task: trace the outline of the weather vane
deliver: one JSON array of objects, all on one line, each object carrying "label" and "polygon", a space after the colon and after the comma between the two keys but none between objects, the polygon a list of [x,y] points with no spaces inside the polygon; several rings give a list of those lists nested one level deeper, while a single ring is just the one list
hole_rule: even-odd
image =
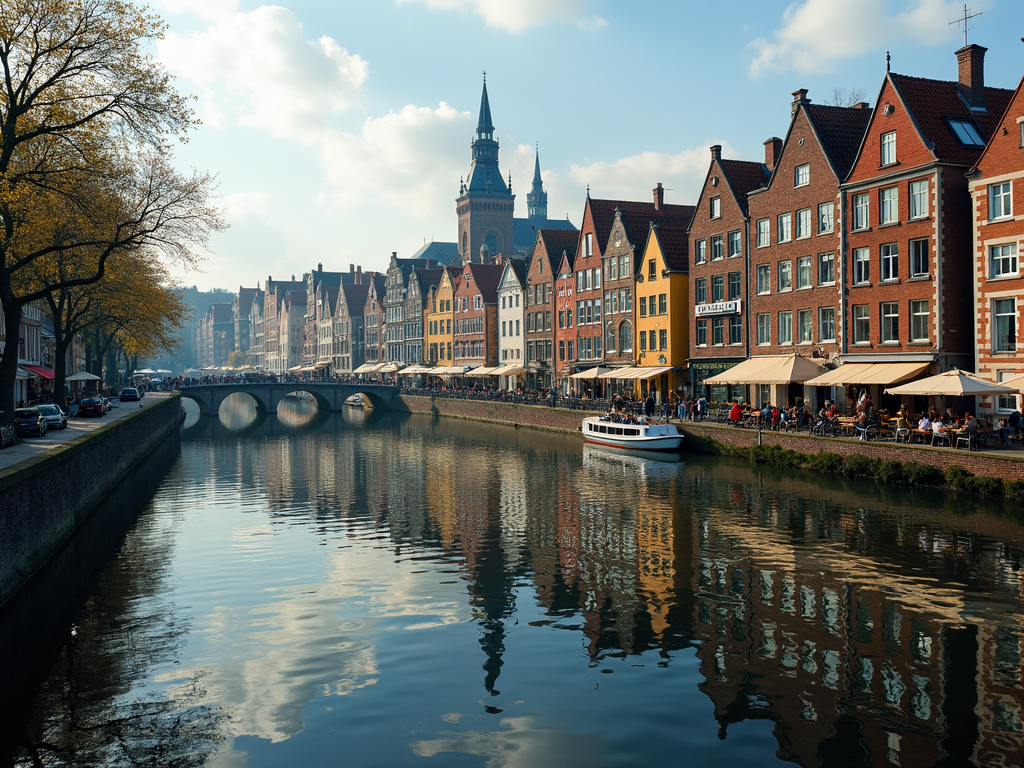
[{"label": "weather vane", "polygon": [[974,13],[969,15],[969,9],[965,3],[964,8],[964,15],[962,19],[958,19],[954,21],[949,22],[949,25],[958,24],[963,24],[964,38],[964,46],[968,46],[968,36],[969,20],[978,16],[982,15],[983,12]]}]

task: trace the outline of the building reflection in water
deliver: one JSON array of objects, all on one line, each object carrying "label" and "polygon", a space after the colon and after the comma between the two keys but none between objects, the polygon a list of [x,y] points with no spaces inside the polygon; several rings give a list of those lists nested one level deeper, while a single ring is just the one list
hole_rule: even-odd
[{"label": "building reflection in water", "polygon": [[[359,520],[387,532],[395,552],[426,549],[451,558],[466,575],[470,606],[480,631],[483,687],[490,698],[499,695],[509,621],[513,619],[520,587],[529,587],[544,607],[551,625],[582,632],[592,666],[608,658],[654,653],[666,665],[684,648],[696,653],[722,739],[733,723],[759,719],[774,721],[780,758],[815,766],[841,755],[846,764],[937,764],[970,759],[985,766],[1024,752],[1024,705],[1021,549],[1007,542],[1024,539],[1024,528],[988,513],[964,518],[915,511],[921,493],[893,506],[857,485],[856,503],[873,502],[871,507],[848,508],[830,484],[762,475],[746,466],[694,461],[683,467],[585,447],[581,462],[577,440],[425,419],[373,421],[360,425],[336,420],[332,441],[274,443],[262,472],[271,504],[286,514],[305,500],[320,523]],[[297,487],[318,495],[296,499]]]}]

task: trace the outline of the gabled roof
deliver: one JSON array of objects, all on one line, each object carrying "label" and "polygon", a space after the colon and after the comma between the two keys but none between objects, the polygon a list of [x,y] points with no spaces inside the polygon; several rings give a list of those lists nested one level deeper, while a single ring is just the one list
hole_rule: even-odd
[{"label": "gabled roof", "polygon": [[372,289],[378,301],[383,299],[386,293],[386,275],[380,273],[376,273],[370,276]]},{"label": "gabled roof", "polygon": [[321,291],[325,307],[327,308],[327,315],[333,315],[340,289],[340,285],[338,286],[324,286]]},{"label": "gabled roof", "polygon": [[[590,210],[598,245],[602,250],[607,243],[617,210],[626,213],[635,213],[649,216],[648,222],[663,216],[684,217],[688,220],[693,217],[694,208],[690,206],[670,204],[663,205],[661,213],[657,212],[653,202],[623,201],[588,198],[586,204]],[[639,235],[643,238],[644,234]]]},{"label": "gabled roof", "polygon": [[577,230],[563,230],[543,229],[538,232],[538,236],[543,242],[552,275],[556,274],[564,251],[571,254],[570,265],[574,259],[579,243],[579,236]]},{"label": "gabled roof", "polygon": [[688,228],[696,209],[695,206],[677,205],[672,208],[680,210],[678,214],[662,214],[654,212],[651,204],[651,213],[639,211],[620,211],[619,216],[626,234],[626,238],[635,250],[640,250],[646,242],[649,235],[652,223],[659,226]]},{"label": "gabled roof", "polygon": [[348,308],[347,314],[351,317],[360,317],[363,315],[369,289],[369,283],[363,284],[347,284],[342,286],[341,290],[343,293],[345,302]]},{"label": "gabled roof", "polygon": [[844,180],[852,168],[872,114],[870,109],[855,107],[838,107],[811,103],[805,105],[809,121],[838,180]]},{"label": "gabled roof", "polygon": [[514,277],[520,287],[526,285],[526,278],[529,267],[529,262],[525,259],[509,259],[505,264],[505,269],[499,282],[499,286],[503,283],[505,274],[511,273]]},{"label": "gabled roof", "polygon": [[889,80],[905,105],[914,123],[926,144],[931,143],[931,151],[937,160],[972,166],[980,155],[983,148],[965,147],[957,140],[945,117],[956,117],[973,119],[980,129],[981,136],[986,141],[990,138],[1012,97],[1012,91],[1008,89],[985,87],[984,92],[985,111],[977,111],[970,109],[959,92],[957,82],[925,79],[892,73],[888,73]]},{"label": "gabled roof", "polygon": [[688,272],[688,230],[687,226],[671,225],[666,226],[654,221],[649,228],[649,238],[656,238],[668,269],[674,272]]},{"label": "gabled roof", "polygon": [[762,162],[719,159],[718,164],[733,195],[737,204],[744,216],[748,216],[747,194],[763,186],[767,183],[770,174],[766,166]]},{"label": "gabled roof", "polygon": [[[1006,128],[1008,122],[1007,117],[1024,89],[1024,79],[1023,77],[1009,98],[1001,116],[996,125],[996,131],[1000,125]],[[971,169],[970,173],[973,174],[978,171],[979,166],[983,164],[993,142],[988,141],[985,148]]]},{"label": "gabled roof", "polygon": [[458,247],[456,242],[444,242],[432,241],[423,245],[420,249],[415,252],[411,258],[416,259],[432,259],[436,261],[440,264],[449,264],[454,259],[458,257]]},{"label": "gabled roof", "polygon": [[217,323],[228,322],[233,322],[234,313],[233,312],[233,304],[225,303],[219,303],[210,305],[209,314],[213,322]]},{"label": "gabled roof", "polygon": [[463,275],[466,268],[470,270],[473,282],[482,296],[484,303],[494,304],[497,300],[497,288],[504,270],[504,264],[491,264],[469,263],[463,268]]},{"label": "gabled roof", "polygon": [[428,301],[431,288],[436,288],[439,284],[445,268],[437,268],[435,269],[417,269],[414,278],[419,281],[420,289],[420,303],[425,307]]}]

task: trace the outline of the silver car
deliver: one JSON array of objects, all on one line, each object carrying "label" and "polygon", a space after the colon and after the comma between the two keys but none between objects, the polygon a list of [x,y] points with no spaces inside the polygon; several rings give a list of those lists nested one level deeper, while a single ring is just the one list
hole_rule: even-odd
[{"label": "silver car", "polygon": [[41,404],[36,407],[43,416],[47,423],[47,427],[51,429],[63,429],[67,427],[68,417],[66,413],[56,404]]}]

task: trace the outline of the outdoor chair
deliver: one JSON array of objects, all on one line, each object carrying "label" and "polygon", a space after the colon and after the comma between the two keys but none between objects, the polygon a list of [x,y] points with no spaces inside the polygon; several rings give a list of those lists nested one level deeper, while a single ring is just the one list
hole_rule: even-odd
[{"label": "outdoor chair", "polygon": [[944,432],[933,432],[931,444],[932,447],[942,447],[943,445],[946,447],[951,447],[950,444],[948,432],[942,431]]},{"label": "outdoor chair", "polygon": [[967,449],[968,451],[972,451],[976,450],[975,437],[974,433],[964,431],[957,435],[956,443],[954,447],[958,450],[962,447]]},{"label": "outdoor chair", "polygon": [[909,443],[911,438],[911,433],[909,428],[905,427],[896,427],[894,431],[893,441],[897,443],[902,442]]}]

